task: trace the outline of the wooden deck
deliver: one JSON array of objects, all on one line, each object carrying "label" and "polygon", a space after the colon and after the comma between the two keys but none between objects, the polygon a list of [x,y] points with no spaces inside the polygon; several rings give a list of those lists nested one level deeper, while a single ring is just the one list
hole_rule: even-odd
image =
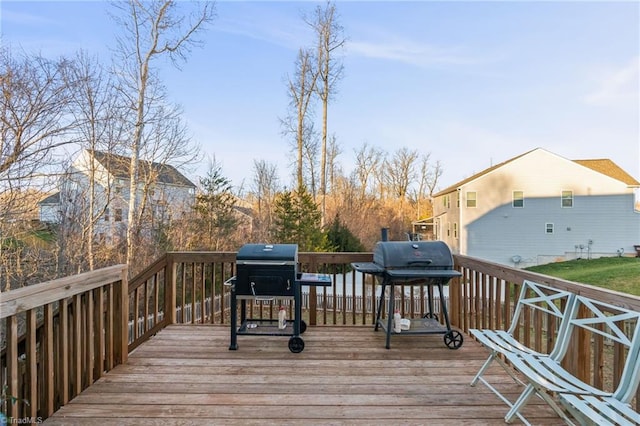
[{"label": "wooden deck", "polygon": [[[48,419],[47,425],[122,425],[141,424],[164,425],[260,425],[273,424],[296,425],[358,424],[433,425],[501,425],[508,407],[482,385],[470,387],[469,383],[489,353],[467,335],[461,349],[451,350],[445,346],[441,335],[392,336],[390,350],[384,348],[384,331],[373,332],[373,327],[312,327],[302,335],[306,346],[303,352],[295,354],[288,350],[288,336],[238,336],[238,351],[228,351],[230,335],[228,326],[172,325],[132,352],[127,363],[112,370]],[[544,404],[537,399],[523,412],[533,424],[557,425],[564,423]],[[521,389],[495,365],[488,376],[505,390],[512,389],[511,400],[515,399]]]}]

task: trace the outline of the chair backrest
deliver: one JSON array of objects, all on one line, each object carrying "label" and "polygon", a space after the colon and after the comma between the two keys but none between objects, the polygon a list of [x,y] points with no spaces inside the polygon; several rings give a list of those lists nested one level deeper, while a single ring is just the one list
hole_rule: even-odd
[{"label": "chair backrest", "polygon": [[617,306],[595,300],[582,296],[577,296],[573,305],[568,323],[567,338],[563,341],[562,356],[566,353],[569,343],[571,334],[575,332],[577,328],[602,336],[607,340],[620,344],[626,349],[626,355],[619,383],[612,396],[628,404],[633,398],[640,381],[640,313]]},{"label": "chair backrest", "polygon": [[[556,339],[561,339],[565,334],[568,323],[565,319],[573,304],[575,294],[570,292],[531,281],[524,280],[517,303],[513,315],[512,322],[508,330],[512,335],[520,324],[521,316],[532,311],[540,311],[549,318],[556,318],[558,330],[557,329]],[[550,355],[555,356],[556,352],[561,349],[556,343]]]}]

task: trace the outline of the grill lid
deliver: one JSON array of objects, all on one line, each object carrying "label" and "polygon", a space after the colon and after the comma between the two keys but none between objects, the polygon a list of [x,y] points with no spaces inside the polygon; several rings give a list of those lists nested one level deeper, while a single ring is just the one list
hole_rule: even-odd
[{"label": "grill lid", "polygon": [[376,264],[387,270],[398,269],[417,269],[440,270],[453,268],[453,259],[449,248],[443,241],[382,241],[377,243],[374,250],[373,259]]},{"label": "grill lid", "polygon": [[296,265],[298,254],[298,244],[245,244],[238,250],[236,257],[236,265]]},{"label": "grill lid", "polygon": [[459,271],[453,270],[453,258],[448,246],[443,241],[421,241],[417,242],[407,241],[381,241],[376,244],[373,255],[374,262],[352,263],[352,265],[357,271],[387,277],[392,280],[448,279],[462,275]]}]

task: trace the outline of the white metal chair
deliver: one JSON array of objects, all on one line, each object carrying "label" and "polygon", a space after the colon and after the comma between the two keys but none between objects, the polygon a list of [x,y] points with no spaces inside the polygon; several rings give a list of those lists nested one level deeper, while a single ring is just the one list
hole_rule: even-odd
[{"label": "white metal chair", "polygon": [[512,403],[505,397],[491,384],[483,377],[490,365],[495,361],[500,364],[509,375],[518,383],[525,385],[514,373],[513,369],[504,362],[503,356],[508,353],[520,355],[525,354],[556,357],[557,351],[562,348],[558,345],[554,345],[554,349],[548,354],[541,353],[525,345],[515,337],[516,328],[520,327],[525,315],[529,315],[537,311],[547,316],[547,320],[554,317],[557,321],[558,331],[556,337],[556,341],[564,339],[567,323],[565,317],[573,302],[575,295],[571,292],[551,287],[531,281],[524,280],[512,318],[512,321],[508,330],[476,329],[469,329],[470,333],[484,346],[491,350],[491,353],[471,382],[471,386],[475,386],[479,380],[499,397],[502,401],[511,407]]},{"label": "white metal chair", "polygon": [[[559,399],[582,424],[588,424],[592,421],[596,424],[619,424],[615,413],[617,409],[619,414],[626,412],[632,418],[625,424],[638,424],[638,415],[628,406],[638,386],[640,370],[638,359],[640,355],[640,313],[577,295],[569,313],[565,338],[557,342],[553,357],[522,353],[506,353],[505,357],[525,378],[527,382],[526,388],[513,405],[505,417],[505,421],[510,422],[516,416],[523,420],[521,411],[533,395],[538,395],[550,405],[559,416],[569,424],[574,424],[553,397],[557,395]],[[613,393],[594,387],[576,377],[562,367],[561,363],[567,354],[572,333],[580,329],[602,336],[607,340],[622,345],[626,350],[625,360],[619,384]],[[596,414],[603,418],[602,423],[597,420],[584,420]],[[626,323],[630,331],[628,336],[622,323]],[[604,416],[608,413],[612,416],[608,422]]]}]

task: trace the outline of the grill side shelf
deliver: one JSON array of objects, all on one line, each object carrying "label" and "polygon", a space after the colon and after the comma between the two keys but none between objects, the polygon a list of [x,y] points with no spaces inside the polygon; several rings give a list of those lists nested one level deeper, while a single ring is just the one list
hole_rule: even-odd
[{"label": "grill side shelf", "polygon": [[459,271],[450,269],[442,269],[438,270],[434,269],[431,270],[427,269],[387,269],[386,272],[391,279],[404,279],[427,278],[451,278],[458,277],[462,275]]},{"label": "grill side shelf", "polygon": [[373,262],[365,262],[363,263],[351,263],[351,265],[355,270],[359,272],[378,275],[382,275],[385,271],[385,269],[379,265]]},{"label": "grill side shelf", "polygon": [[329,274],[309,273],[297,273],[296,279],[300,285],[311,286],[331,286],[332,284],[331,276]]}]

